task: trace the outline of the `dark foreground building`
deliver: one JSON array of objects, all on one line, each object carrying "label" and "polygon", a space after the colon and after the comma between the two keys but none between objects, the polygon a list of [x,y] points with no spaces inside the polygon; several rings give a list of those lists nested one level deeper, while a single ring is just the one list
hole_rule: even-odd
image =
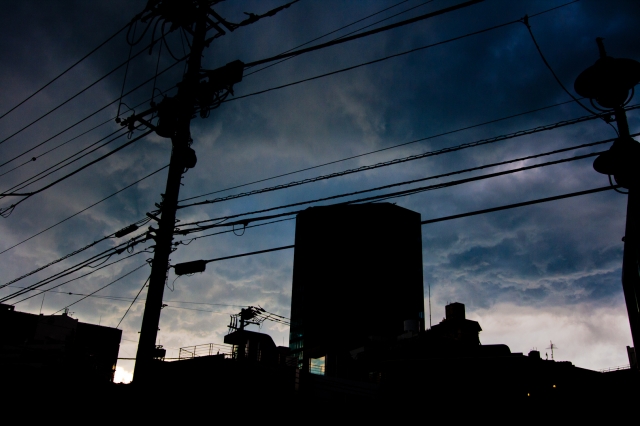
[{"label": "dark foreground building", "polygon": [[34,383],[46,383],[101,384],[112,382],[117,362],[122,331],[114,328],[80,322],[66,314],[45,316],[15,311],[13,306],[0,304],[0,362],[3,368],[3,379],[23,384]]},{"label": "dark foreground building", "polygon": [[296,228],[291,313],[290,347],[301,369],[308,370],[309,366],[323,371],[330,376],[340,375],[342,361],[351,358],[350,352],[364,346],[372,341],[383,342],[392,341],[403,332],[405,320],[417,331],[424,330],[424,302],[420,214],[389,203],[342,205],[310,208],[297,215]]}]

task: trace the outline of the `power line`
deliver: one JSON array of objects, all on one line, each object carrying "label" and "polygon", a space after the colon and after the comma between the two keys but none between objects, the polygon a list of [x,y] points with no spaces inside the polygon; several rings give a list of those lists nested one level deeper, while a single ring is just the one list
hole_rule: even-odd
[{"label": "power line", "polygon": [[119,65],[100,78],[84,88],[75,94],[58,105],[36,119],[21,128],[2,140],[0,140],[0,144],[4,143],[49,115],[68,103],[106,78],[138,56],[145,52],[148,46],[138,52],[129,59]]},{"label": "power line", "polygon": [[620,187],[618,186],[607,186],[589,190],[574,192],[561,195],[524,202],[511,204],[492,208],[479,210],[465,213],[427,220],[421,222],[422,225],[445,221],[477,215],[526,206],[552,201],[584,195],[596,193],[610,190]]},{"label": "power line", "polygon": [[[421,15],[420,16],[382,27],[363,33],[348,37],[340,38],[331,41],[307,48],[293,51],[266,58],[245,64],[245,69],[265,63],[276,61],[336,45],[351,41],[371,35],[386,31],[450,12],[476,4],[485,0],[472,0],[466,2],[433,12]],[[572,4],[579,0],[575,0],[534,14],[529,17],[535,17]],[[522,22],[522,18],[511,22],[500,25],[502,26],[518,22]],[[480,31],[483,32],[490,29]]]},{"label": "power line", "polygon": [[[613,142],[615,138],[561,149],[552,151],[518,158],[455,171],[402,182],[390,184],[368,189],[335,195],[314,200],[310,202],[301,202],[273,208],[266,209],[260,212],[297,206],[316,202],[325,201],[373,192],[398,186],[402,186],[459,174],[515,163],[569,151],[593,146],[601,144]],[[425,187],[418,189],[408,190],[410,194],[432,189],[438,189],[477,180],[485,179],[521,171],[567,162],[595,156],[601,154],[601,152],[596,152],[570,158],[553,161],[537,165],[529,166],[491,174]],[[639,132],[633,136],[640,135]],[[397,197],[399,195],[394,195],[393,198]]]},{"label": "power line", "polygon": [[213,236],[228,233],[234,232],[235,236],[243,236],[245,230],[256,227],[264,226],[276,223],[293,220],[296,218],[287,218],[285,219],[281,219],[263,223],[259,224],[243,226],[243,234],[239,234],[235,234],[235,229],[228,230],[202,235],[196,237],[190,238],[188,243],[185,243],[186,240],[179,240],[174,243],[175,246],[180,245],[188,245],[192,242],[196,240]]},{"label": "power line", "polygon": [[[515,162],[547,155],[578,149],[603,143],[609,142],[612,140],[607,140],[585,144],[544,153],[493,164],[486,165],[464,170],[453,172],[438,176],[425,178],[417,180],[393,184],[382,187],[361,191],[349,194],[342,194],[318,200],[313,200],[308,202],[296,203],[291,205],[272,208],[255,212],[245,213],[232,216],[233,217],[252,214],[260,212],[310,203],[361,193],[388,188],[394,186],[412,183],[423,180],[446,176],[495,166],[511,162]],[[504,174],[552,164],[557,164],[566,161],[572,161],[579,158],[584,158],[588,156],[598,155],[594,153],[585,156],[575,157],[571,159],[558,160],[558,161],[532,166],[491,175],[486,175],[470,179],[472,180],[485,179],[492,176]],[[439,188],[470,181],[470,180],[461,180],[433,186],[414,189],[408,191],[400,191],[400,195],[422,191],[429,189]],[[387,194],[372,198],[374,199],[382,197],[398,196],[398,193],[394,194]],[[350,202],[359,202],[371,200],[371,198],[360,200],[355,200]],[[195,224],[203,223],[203,221],[187,224],[183,224],[187,226]],[[195,231],[201,231],[210,227],[201,227]],[[206,236],[192,238],[191,241],[195,239],[206,237]],[[185,244],[181,240],[175,244]],[[220,234],[216,233],[208,236]],[[286,213],[290,215],[295,213]],[[187,230],[192,232],[195,230]]]},{"label": "power line", "polygon": [[[5,175],[15,170],[33,162],[43,157],[51,152],[56,150],[61,147],[101,127],[108,123],[112,122],[116,117],[114,116],[81,133],[38,155],[33,157],[10,170],[1,174],[0,173],[0,177]],[[148,102],[153,99],[148,99],[134,106],[133,109],[134,109]],[[160,92],[162,94],[164,94],[176,87],[175,86],[171,88]],[[67,157],[69,158],[73,156]]]},{"label": "power line", "polygon": [[[525,25],[539,55],[545,65],[551,73],[555,80],[565,93],[566,93],[581,107],[587,111],[592,114],[596,114],[596,113],[581,103],[576,96],[573,95],[565,86],[559,78],[545,57],[532,31],[531,26],[529,23],[529,18],[526,14],[522,21],[524,25]],[[610,122],[606,117],[602,117],[602,120],[607,124],[618,134],[617,129]]]},{"label": "power line", "polygon": [[[81,210],[75,213],[37,233],[25,239],[2,251],[0,251],[0,255],[30,240],[78,215],[101,203],[106,200],[135,185],[146,179],[167,168],[169,166],[166,165],[128,185]],[[99,241],[102,241],[109,237],[105,237]]]},{"label": "power line", "polygon": [[[12,187],[5,190],[0,193],[0,198],[4,198],[6,193],[10,191],[22,189],[38,181],[43,179],[69,165],[115,141],[125,135],[126,135],[125,129],[120,128],[77,152],[66,158],[52,165],[29,178],[26,179],[20,183],[16,184]],[[117,136],[98,147],[93,149],[86,153],[74,159],[73,158],[85,151],[90,149],[101,142],[117,134],[118,133],[122,133],[118,136]],[[56,167],[68,161],[69,162],[56,169]]]},{"label": "power line", "polygon": [[[324,35],[315,38],[302,44],[282,52],[282,54],[298,49],[311,43],[318,40],[342,30],[391,9],[396,7],[402,4],[407,2],[409,0],[404,0],[393,5],[348,24],[337,29],[324,34]],[[244,75],[245,78],[249,76],[286,61],[294,57],[290,57],[285,59],[284,59],[266,66],[250,73]],[[410,9],[404,11],[403,13],[431,2],[434,0],[430,0]],[[398,15],[394,15],[383,20],[383,21],[391,18]],[[355,31],[361,31],[364,27]],[[375,23],[383,22],[379,21]],[[248,69],[253,67],[247,67]]]},{"label": "power line", "polygon": [[180,202],[188,201],[206,196],[239,188],[299,173],[350,160],[412,144],[460,132],[482,126],[533,113],[552,108],[574,102],[574,100],[562,102],[515,114],[484,122],[452,130],[403,143],[351,156],[309,167],[258,180],[219,190],[183,199]]},{"label": "power line", "polygon": [[[121,100],[121,98],[119,97],[100,108],[59,132],[29,149],[0,164],[1,167],[15,160],[41,146],[80,124]],[[154,80],[155,76],[141,83],[137,86],[127,92],[122,96],[127,96]],[[161,71],[158,75],[161,75],[169,70],[182,61],[178,61]],[[175,86],[164,91],[165,93],[177,87]]]},{"label": "power line", "polygon": [[[32,286],[36,286],[43,283],[45,284],[54,280],[71,274],[86,267],[90,264],[102,260],[104,257],[107,260],[114,255],[123,253],[125,250],[133,248],[138,244],[146,241],[146,234],[141,234],[125,242],[119,244],[114,247],[93,256],[77,264],[38,282]],[[108,236],[97,240],[84,247],[36,269],[27,273],[4,284],[0,285],[0,289],[4,288],[53,265],[69,258],[79,253],[88,249],[110,237]]]},{"label": "power line", "polygon": [[[280,175],[270,178],[264,179],[241,185],[201,195],[184,199],[181,202],[228,190],[235,189],[240,187],[249,185],[280,177],[299,172],[308,170],[319,167],[354,158],[374,153],[379,152],[397,147],[402,146],[421,141],[435,137],[444,135],[471,128],[476,126],[471,126],[465,128],[450,132],[444,133],[427,138],[425,138],[402,144],[374,151],[367,153],[346,158],[346,159],[339,160],[308,168]],[[409,53],[418,50],[456,40],[462,37],[459,37],[423,47],[402,53],[403,54],[394,55],[374,61],[358,65],[354,67],[350,67],[340,70],[307,79],[302,80],[284,85],[245,95],[237,97],[223,101],[224,102],[235,100],[263,93],[297,84],[319,78],[331,75],[337,73],[342,72],[373,63],[392,58],[393,57]],[[503,26],[518,22],[520,21],[515,21],[504,24],[477,32],[469,34],[463,37],[465,37],[476,34]],[[508,117],[502,118],[504,119],[514,117],[518,115],[514,115]],[[246,68],[250,68],[252,66],[247,63]],[[545,107],[540,109],[531,111],[534,112],[548,107]],[[418,6],[420,6],[430,2],[426,2]],[[495,121],[491,121],[483,124],[495,122]],[[555,105],[561,105],[560,103]],[[261,71],[258,70],[254,72]],[[264,69],[268,67],[262,68]],[[250,73],[249,75],[254,73]],[[496,121],[502,120],[500,119]]]},{"label": "power line", "polygon": [[[103,299],[115,301],[130,301],[135,299],[131,297],[117,296],[108,296],[93,294],[80,293],[60,291],[53,290],[49,290],[48,293],[54,293],[63,295],[68,296],[87,296],[93,298]],[[185,301],[168,300],[164,300],[165,302],[170,303],[179,303],[199,305],[214,306],[237,307],[246,307],[249,305],[236,305],[230,304],[212,303]],[[138,299],[135,303],[142,303],[147,299]],[[17,288],[25,288],[27,287],[14,286],[10,286]],[[45,292],[44,291],[40,291],[39,295]]]},{"label": "power line", "polygon": [[[407,51],[370,61],[353,66],[286,84],[259,91],[225,100],[221,102],[229,102],[248,97],[253,96],[288,87],[310,81],[348,71],[411,53],[447,43],[500,28],[513,24],[522,22],[522,18],[491,27],[439,42],[412,49]],[[310,48],[281,55],[246,64],[245,67],[249,67],[258,64],[294,56],[323,48],[346,41],[350,41],[354,39],[363,36],[369,35],[373,32],[370,31],[354,36],[336,40]],[[572,2],[536,14],[531,16],[536,16],[568,5],[574,3]],[[371,31],[375,32],[384,31],[391,28],[388,26]],[[412,20],[404,21],[397,24],[402,24]],[[418,16],[416,19],[422,18]]]},{"label": "power line", "polygon": [[21,194],[0,194],[1,195],[16,195],[23,196],[23,199],[6,208],[0,209],[0,215],[7,218],[15,208],[18,205],[27,199],[61,182],[100,161],[116,153],[150,134],[154,130],[149,130],[117,148],[86,164],[49,184],[33,192]]},{"label": "power line", "polygon": [[74,137],[39,155],[35,156],[28,160],[1,174],[0,173],[0,177],[10,173],[28,164],[33,162],[51,152],[89,133],[108,123],[112,121],[111,118]]},{"label": "power line", "polygon": [[[270,187],[255,190],[204,201],[178,206],[178,209],[194,206],[216,203],[229,200],[262,193],[270,192],[314,182],[340,177],[347,175],[403,163],[420,159],[444,154],[482,145],[490,144],[518,137],[555,129],[588,121],[599,118],[600,114],[593,116],[585,116],[574,119],[562,121],[529,129],[463,144],[441,149],[413,155],[392,160],[373,164],[343,171],[287,183]],[[633,109],[640,108],[639,104],[628,108]]]},{"label": "power line", "polygon": [[127,309],[123,316],[120,320],[116,327],[117,328],[118,328],[132,307],[143,290],[147,285],[150,279],[150,275],[149,278],[145,281],[128,308]]},{"label": "power line", "polygon": [[[136,256],[142,253],[149,253],[146,251],[140,251],[140,252],[132,254],[123,258],[96,268],[88,273],[84,274],[54,286],[50,288],[43,291],[44,292],[57,288],[70,282],[72,282],[85,277],[114,264],[121,262],[131,257]],[[13,293],[0,299],[0,302],[5,302],[11,299],[18,297],[45,285],[52,281],[42,283],[36,286],[36,285],[31,286],[27,289],[21,290]],[[41,292],[27,297],[11,304],[15,305],[31,298],[37,296],[43,292]]]},{"label": "power line", "polygon": [[223,102],[230,102],[253,96],[296,85],[307,82],[352,70],[402,56],[422,50],[441,45],[490,31],[520,22],[519,20],[515,20],[470,33],[427,45],[412,49],[406,51],[363,63],[326,73],[285,84],[247,94],[224,100]]},{"label": "power line", "polygon": [[147,261],[137,267],[131,271],[121,276],[91,293],[84,296],[80,299],[56,311],[53,315],[78,303],[106,288],[126,277],[132,274],[142,268],[148,265]]},{"label": "power line", "polygon": [[[597,152],[548,162],[484,175],[416,188],[349,201],[337,204],[347,204],[377,201],[402,196],[412,195],[426,191],[445,188],[462,184],[491,178],[533,169],[591,157],[601,154],[601,152]],[[187,229],[183,229],[175,232],[185,235],[191,232],[198,232],[207,229],[224,226],[246,225],[250,222],[288,216],[300,213],[303,210],[300,210],[262,217],[246,219],[234,222],[202,226],[200,224],[205,222],[227,220],[232,218],[265,212],[284,208],[288,208],[337,198],[353,194],[341,194],[334,196],[328,197],[301,202],[244,213],[226,216],[225,218],[221,218],[206,220],[184,224],[183,226],[195,225],[199,228]],[[407,183],[405,182],[394,185],[402,185]]]},{"label": "power line", "polygon": [[[99,266],[116,254],[122,254],[128,247],[132,247],[143,241],[136,241],[130,240],[115,247],[93,256],[75,265],[56,273],[25,288],[28,291],[42,286],[61,278],[72,274],[87,267],[91,267],[92,266],[89,264],[104,260],[101,264],[95,266]],[[6,287],[46,268],[70,257],[88,248],[86,247],[73,253],[41,267],[8,282],[4,284],[0,285],[0,289]],[[124,248],[120,247],[124,245]]]},{"label": "power line", "polygon": [[[471,216],[526,206],[573,197],[601,192],[611,190],[618,186],[607,186],[588,190],[570,193],[557,196],[544,198],[518,203],[512,204],[460,214],[422,221],[421,224],[422,225],[451,220]],[[205,263],[209,263],[236,258],[277,251],[285,250],[295,248],[295,244],[257,251],[200,261]]]},{"label": "power line", "polygon": [[0,289],[7,287],[14,283],[43,270],[51,266],[67,259],[92,247],[105,240],[110,237],[103,237],[87,245],[68,254],[49,263],[35,269],[5,284],[0,285]]},{"label": "power line", "polygon": [[356,30],[350,32],[337,38],[341,39],[370,27],[398,16],[406,13],[410,11],[421,7],[433,2],[435,0],[429,0],[421,3],[417,5],[403,11],[390,16],[367,25]]},{"label": "power line", "polygon": [[108,38],[103,42],[80,59],[59,74],[43,86],[13,107],[1,115],[0,116],[0,120],[6,116],[32,98],[53,83],[72,69],[90,56],[113,39],[131,24],[127,24],[119,30]]},{"label": "power line", "polygon": [[568,2],[546,10],[530,15],[530,17],[535,17],[544,14],[548,13],[557,9],[559,9],[578,2],[581,0],[574,0],[569,2]]},{"label": "power line", "polygon": [[469,1],[445,8],[396,23],[392,24],[351,36],[333,40],[314,46],[282,54],[245,64],[245,68],[249,68],[254,66],[276,61],[290,57],[296,56],[336,45],[341,44],[400,27],[441,15],[471,6],[482,2],[485,0],[469,0]]}]

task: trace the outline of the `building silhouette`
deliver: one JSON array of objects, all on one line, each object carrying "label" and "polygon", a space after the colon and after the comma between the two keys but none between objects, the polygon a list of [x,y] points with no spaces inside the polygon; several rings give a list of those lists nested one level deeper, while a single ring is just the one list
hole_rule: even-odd
[{"label": "building silhouette", "polygon": [[0,304],[0,357],[3,367],[3,378],[24,384],[31,383],[54,383],[101,384],[113,382],[122,333],[119,329],[81,322],[65,313],[61,315],[38,315],[16,311],[12,305]]},{"label": "building silhouette", "polygon": [[328,376],[338,376],[351,358],[350,352],[363,347],[371,342],[392,342],[403,332],[406,321],[415,331],[424,330],[424,294],[423,287],[421,221],[420,214],[389,203],[341,205],[309,208],[297,215],[293,275],[291,313],[290,346],[300,368],[307,370],[311,368],[319,369]]}]

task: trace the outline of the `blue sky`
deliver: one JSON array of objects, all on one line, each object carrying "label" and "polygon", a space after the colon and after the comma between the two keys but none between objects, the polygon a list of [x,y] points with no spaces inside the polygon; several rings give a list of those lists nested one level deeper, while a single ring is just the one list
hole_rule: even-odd
[{"label": "blue sky", "polygon": [[[191,129],[199,164],[184,176],[181,198],[192,197],[571,100],[544,65],[523,23],[515,24],[343,73],[223,104],[206,119],[195,118]],[[557,344],[556,358],[569,360],[582,367],[598,369],[627,363],[625,345],[632,345],[620,283],[626,196],[607,192],[423,226],[425,293],[430,285],[433,322],[441,320],[447,301],[465,302],[469,318],[480,320],[482,343],[505,343],[518,353]],[[25,1],[11,5],[0,18],[1,115],[126,24],[147,3],[142,1],[94,3]],[[159,340],[174,357],[179,347],[223,340],[229,315],[239,307],[192,304],[256,305],[285,316],[289,315],[293,251],[284,251],[210,264],[205,273],[178,279],[170,272]],[[179,211],[180,221],[201,220],[404,181],[614,137],[614,131],[601,120],[593,121],[280,191]],[[561,5],[564,1],[488,0],[476,6],[345,44],[304,55],[246,77],[234,88],[237,97],[474,32]],[[170,141],[153,135],[19,205],[10,217],[0,220],[0,252],[169,163]],[[610,56],[639,59],[636,28],[640,13],[638,2],[583,0],[530,19],[531,27],[547,60],[570,91],[578,74],[597,59],[596,37],[603,37]],[[205,53],[202,66],[212,69],[237,59],[247,62],[273,56],[401,1],[300,1],[277,15],[216,39]],[[608,178],[593,171],[589,158],[392,200],[427,219],[604,186]],[[143,218],[161,200],[166,170],[0,256],[3,283]],[[573,102],[536,112],[226,192],[230,194],[380,162],[579,117],[588,113]],[[130,49],[122,34],[17,110],[0,120],[0,140],[7,137],[91,83],[127,58]],[[125,70],[121,69],[58,110],[0,145],[0,157],[10,159],[119,97]],[[230,233],[182,244],[172,256],[172,263],[211,258],[293,244],[294,220],[247,230],[243,237]],[[113,121],[41,157],[41,153],[116,115],[115,104],[39,148],[0,169],[0,174],[34,156],[38,159],[0,177],[4,191],[118,129]],[[79,320],[116,326],[129,302],[88,298],[70,309]],[[63,291],[86,294],[145,263],[146,253],[59,288]],[[419,5],[377,27],[455,4],[450,0],[408,1],[320,41],[324,41]],[[262,13],[282,3],[271,1],[224,1],[214,8],[228,20],[239,22],[246,12]],[[51,314],[80,297],[50,292],[17,305],[18,310]],[[144,304],[136,303],[123,322],[122,357],[133,357]],[[154,74],[158,49],[132,61],[125,84],[125,92]],[[97,294],[133,298],[149,274],[147,266]],[[15,284],[29,285],[124,240],[110,240]],[[458,176],[465,177],[606,149],[600,146]],[[157,88],[168,89],[180,80],[183,67],[177,66],[157,79]],[[264,324],[277,344],[287,343],[288,329],[282,325]],[[149,84],[123,99],[130,107],[151,97]],[[181,39],[175,34],[168,37],[173,53],[182,56]],[[73,165],[27,188],[36,188],[73,169]],[[640,128],[637,111],[628,113],[632,133]],[[161,69],[173,63],[165,48],[160,58]],[[76,164],[82,164],[108,151],[104,148]],[[133,364],[124,360],[118,365],[131,372]]]}]

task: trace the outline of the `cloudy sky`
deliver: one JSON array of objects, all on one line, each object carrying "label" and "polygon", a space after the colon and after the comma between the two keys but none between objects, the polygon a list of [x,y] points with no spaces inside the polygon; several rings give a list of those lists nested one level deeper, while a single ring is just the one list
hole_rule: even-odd
[{"label": "cloudy sky", "polygon": [[[192,121],[192,134],[199,164],[184,175],[181,199],[223,190],[202,200],[345,170],[550,124],[587,115],[558,85],[536,50],[525,25],[516,23],[327,77],[224,103],[207,118]],[[505,343],[516,353],[557,345],[556,357],[586,368],[601,369],[628,363],[625,346],[632,344],[620,282],[626,197],[611,190],[581,197],[422,226],[425,297],[430,285],[432,323],[440,322],[446,302],[465,302],[468,317],[480,321],[482,343]],[[21,242],[168,164],[171,141],[151,135],[20,204],[8,218],[0,218],[0,283],[5,283],[144,218],[164,192],[166,169],[28,241]],[[116,131],[117,102],[34,149],[28,151],[120,97],[125,71],[122,67],[46,117],[20,130],[123,63],[129,54],[125,31],[23,105],[0,119],[0,186],[6,191]],[[128,23],[147,4],[145,0],[100,2],[60,1],[13,1],[0,17],[0,115],[5,113]],[[209,264],[205,273],[178,278],[170,271],[158,340],[174,358],[182,346],[222,342],[230,315],[246,305],[258,305],[283,316],[289,316],[293,252],[289,250]],[[410,180],[613,138],[616,132],[600,119],[289,189],[178,211],[180,221],[204,220]],[[300,56],[251,75],[235,86],[236,97],[335,71],[510,22],[567,3],[563,0],[488,0],[480,4],[391,31]],[[457,4],[456,0],[300,1],[284,11],[215,40],[204,54],[203,67],[213,69],[237,59],[249,62],[281,53],[380,11],[387,10],[315,42],[325,41],[372,24],[377,27]],[[637,37],[640,2],[583,0],[531,18],[532,30],[550,65],[571,92],[576,76],[597,59],[596,37],[603,37],[610,56],[640,59]],[[605,186],[608,179],[592,170],[592,157],[391,200],[428,219]],[[171,257],[171,263],[213,258],[293,244],[295,220],[248,229],[241,237],[230,233],[198,239],[180,247]],[[16,305],[20,311],[51,314],[142,265],[152,254],[142,253]],[[150,273],[146,265],[96,294],[69,308],[78,320],[115,327]],[[175,62],[164,46],[159,57],[157,45],[150,56],[145,51],[131,62],[124,85],[125,93]],[[125,241],[128,237],[106,241],[0,290],[1,298]],[[246,19],[244,12],[263,13],[283,3],[277,0],[234,0],[215,5],[216,11],[233,23]],[[121,357],[134,357],[144,304],[136,302],[122,323]],[[431,181],[437,183],[604,150],[605,144]],[[26,187],[22,192],[36,190],[128,141],[125,136]],[[124,116],[147,107],[154,87],[151,82],[123,98]],[[167,91],[180,80],[184,69],[181,63],[157,78],[156,88]],[[266,322],[262,328],[279,344],[288,344],[288,327]],[[166,36],[173,55],[183,56],[183,41],[178,32]],[[228,188],[327,163],[332,164],[232,190]],[[438,137],[429,137],[545,107],[549,108]],[[119,361],[118,378],[126,380],[133,368],[133,361]],[[631,111],[629,119],[632,134],[640,128],[638,112]],[[151,29],[132,52],[143,50],[150,41]],[[0,205],[5,208],[20,198],[4,197]],[[383,148],[388,150],[336,162]],[[395,148],[391,147],[424,138],[429,139]],[[65,280],[92,271],[88,267]],[[405,190],[430,182],[398,187]]]}]

